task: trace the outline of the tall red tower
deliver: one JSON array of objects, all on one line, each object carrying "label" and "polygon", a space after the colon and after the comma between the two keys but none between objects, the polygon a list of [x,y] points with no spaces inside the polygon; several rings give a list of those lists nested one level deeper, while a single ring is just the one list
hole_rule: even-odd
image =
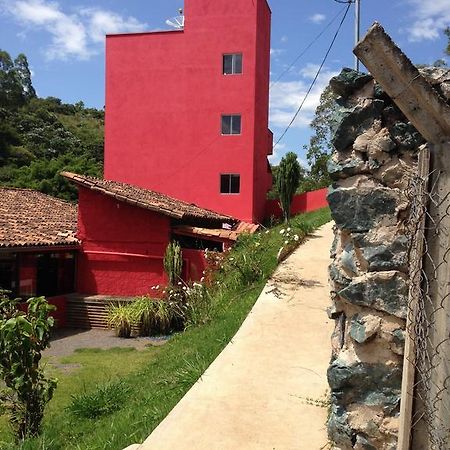
[{"label": "tall red tower", "polygon": [[106,95],[105,178],[123,182],[154,190],[243,220],[257,222],[263,218],[267,192],[271,184],[271,175],[267,157],[272,151],[272,134],[268,128],[270,48],[270,31],[271,13],[266,0],[185,0],[185,25],[183,30],[131,34],[109,35],[106,41]]}]

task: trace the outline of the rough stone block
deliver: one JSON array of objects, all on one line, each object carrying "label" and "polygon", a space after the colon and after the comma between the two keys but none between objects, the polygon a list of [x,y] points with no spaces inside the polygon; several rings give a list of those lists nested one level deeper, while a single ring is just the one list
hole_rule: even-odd
[{"label": "rough stone block", "polygon": [[353,304],[368,307],[391,314],[402,319],[406,318],[407,310],[407,304],[408,288],[405,275],[397,271],[390,271],[386,272],[375,272],[354,278],[350,284],[337,292],[340,297]]},{"label": "rough stone block", "polygon": [[365,232],[378,225],[394,225],[397,223],[396,212],[397,207],[400,203],[399,192],[388,188],[361,189],[355,188],[343,189],[345,188],[338,188],[336,189],[331,189],[327,197],[333,218],[338,228],[354,232]]},{"label": "rough stone block", "polygon": [[399,145],[407,149],[411,150],[416,149],[425,142],[424,138],[421,135],[415,128],[412,124],[408,123],[397,122],[389,128],[389,132],[393,140]]},{"label": "rough stone block", "polygon": [[340,109],[333,120],[337,125],[332,138],[332,143],[337,151],[344,151],[354,143],[357,136],[370,129],[376,119],[381,118],[381,113],[384,107],[384,102],[381,100],[368,101],[367,105],[359,105],[349,109]]},{"label": "rough stone block", "polygon": [[344,98],[349,97],[352,93],[361,88],[366,84],[374,78],[371,75],[356,71],[352,69],[348,68],[344,68],[339,75],[333,77],[330,81],[330,85],[334,93]]},{"label": "rough stone block", "polygon": [[367,341],[376,335],[376,333],[380,330],[381,320],[378,316],[357,314],[351,318],[350,323],[349,333],[352,338],[357,342],[361,344]]},{"label": "rough stone block", "polygon": [[359,233],[355,233],[353,236],[355,244],[361,252],[361,254],[367,264],[368,271],[388,271],[395,270],[406,271],[407,265],[408,238],[404,235],[396,235],[392,241],[388,235],[384,240],[379,239],[374,242],[369,240],[365,234]]},{"label": "rough stone block", "polygon": [[333,361],[328,370],[327,376],[329,384],[337,402],[343,404],[361,403],[367,406],[377,406],[382,407],[385,414],[390,415],[394,414],[398,409],[400,398],[402,372],[400,367],[386,364],[370,364],[359,362],[348,363],[338,357]]}]

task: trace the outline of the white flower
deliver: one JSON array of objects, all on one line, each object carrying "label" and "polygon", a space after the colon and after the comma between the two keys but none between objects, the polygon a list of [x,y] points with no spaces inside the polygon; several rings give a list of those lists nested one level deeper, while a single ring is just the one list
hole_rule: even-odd
[{"label": "white flower", "polygon": [[204,282],[204,279],[206,278],[202,277],[201,276],[200,282]]},{"label": "white flower", "polygon": [[281,229],[280,232],[280,234],[284,234],[285,233],[285,229]]},{"label": "white flower", "polygon": [[290,242],[287,240],[283,243],[288,244]]},{"label": "white flower", "polygon": [[294,235],[294,240],[297,241],[299,240],[299,236],[297,235],[298,234]]},{"label": "white flower", "polygon": [[271,231],[267,230],[266,229],[265,234],[269,234],[269,232]]},{"label": "white flower", "polygon": [[158,285],[154,288],[158,290],[160,287],[159,285]]},{"label": "white flower", "polygon": [[183,284],[180,282],[178,282],[178,285],[181,286]]},{"label": "white flower", "polygon": [[289,228],[288,226],[287,231],[290,232],[291,230],[290,226]]},{"label": "white flower", "polygon": [[183,289],[185,292],[187,290],[186,286],[183,286],[182,290]]}]

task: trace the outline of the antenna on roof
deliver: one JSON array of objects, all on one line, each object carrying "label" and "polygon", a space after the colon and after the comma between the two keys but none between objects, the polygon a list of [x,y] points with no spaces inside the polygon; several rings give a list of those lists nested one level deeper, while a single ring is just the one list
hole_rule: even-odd
[{"label": "antenna on roof", "polygon": [[166,20],[166,24],[173,27],[174,28],[180,30],[184,29],[185,18],[183,13],[183,9],[181,8],[177,11],[179,12],[179,16],[174,17],[170,19]]}]

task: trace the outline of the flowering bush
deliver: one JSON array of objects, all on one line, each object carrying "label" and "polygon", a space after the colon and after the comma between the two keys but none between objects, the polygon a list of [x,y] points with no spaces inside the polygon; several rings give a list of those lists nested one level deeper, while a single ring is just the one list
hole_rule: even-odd
[{"label": "flowering bush", "polygon": [[300,241],[300,237],[299,234],[293,232],[293,230],[289,227],[285,228],[282,228],[279,232],[284,240],[282,245],[279,250],[277,256],[277,261],[281,261],[287,257],[297,246]]},{"label": "flowering bush", "polygon": [[223,271],[226,273],[229,281],[234,287],[241,286],[248,286],[262,278],[264,274],[262,260],[264,251],[261,243],[262,239],[261,234],[256,234],[252,235],[248,233],[242,233],[239,237],[235,248],[236,250],[232,255],[225,259]]}]

